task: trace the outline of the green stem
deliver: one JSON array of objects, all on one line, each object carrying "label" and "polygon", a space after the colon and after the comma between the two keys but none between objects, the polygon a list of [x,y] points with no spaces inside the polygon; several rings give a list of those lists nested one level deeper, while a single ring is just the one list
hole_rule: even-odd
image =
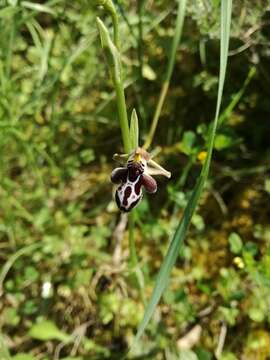
[{"label": "green stem", "polygon": [[114,31],[114,43],[115,45],[118,49],[120,52],[120,48],[119,31],[119,27],[118,18],[116,12],[112,14],[112,19]]},{"label": "green stem", "polygon": [[119,44],[120,46],[119,33],[119,24],[118,19],[117,12],[115,8],[114,4],[112,0],[96,0],[96,3],[99,5],[103,6],[103,7],[111,16],[113,25],[114,33],[114,44],[117,48],[118,50],[120,49]]},{"label": "green stem", "polygon": [[138,261],[135,244],[135,215],[134,211],[129,214],[129,243],[130,257],[130,261],[131,267],[135,267],[137,265]]},{"label": "green stem", "polygon": [[124,151],[129,154],[131,151],[131,146],[129,136],[129,127],[125,97],[123,80],[122,76],[121,61],[121,57],[119,52],[117,48],[111,39],[108,31],[106,27],[102,21],[97,17],[97,22],[100,34],[102,46],[105,52],[107,58],[108,64],[113,81],[116,94],[116,98],[119,118],[122,135],[123,142],[124,146]]},{"label": "green stem", "polygon": [[116,81],[114,81],[114,86],[115,86],[117,102],[118,112],[121,130],[124,149],[125,153],[129,154],[132,151],[129,136],[129,128],[127,112],[126,106],[124,89],[122,79],[122,77],[120,82]]},{"label": "green stem", "polygon": [[[102,46],[106,54],[116,93],[116,98],[119,118],[123,142],[124,148],[125,153],[129,154],[132,150],[132,146],[130,136],[130,132],[126,105],[124,89],[121,66],[121,59],[119,51],[115,44],[111,41],[109,33],[107,29],[101,20],[97,17],[97,22],[100,34]],[[129,217],[129,238],[130,260],[132,267],[138,263],[136,252],[135,243],[135,239],[134,235],[135,225],[134,213],[131,213]],[[134,142],[138,138],[137,119],[136,113],[133,112],[133,133]],[[114,32],[117,34],[117,31]]]}]

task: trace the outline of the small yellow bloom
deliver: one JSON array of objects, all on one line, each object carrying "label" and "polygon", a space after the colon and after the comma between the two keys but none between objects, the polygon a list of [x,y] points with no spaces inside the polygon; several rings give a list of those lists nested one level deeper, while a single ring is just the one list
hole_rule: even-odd
[{"label": "small yellow bloom", "polygon": [[233,261],[236,266],[240,269],[243,269],[245,266],[244,262],[241,257],[235,257]]},{"label": "small yellow bloom", "polygon": [[202,151],[197,155],[197,159],[201,162],[203,163],[205,160],[207,156],[207,152],[206,151]]}]

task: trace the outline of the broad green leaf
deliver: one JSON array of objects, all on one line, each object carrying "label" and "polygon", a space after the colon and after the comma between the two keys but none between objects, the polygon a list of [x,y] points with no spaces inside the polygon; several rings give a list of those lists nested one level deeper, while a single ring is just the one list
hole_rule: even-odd
[{"label": "broad green leaf", "polygon": [[198,359],[199,360],[211,360],[213,358],[210,352],[209,352],[203,348],[202,347],[198,347],[196,348],[196,352]]},{"label": "broad green leaf", "polygon": [[231,233],[228,240],[230,245],[230,251],[235,254],[239,254],[241,252],[243,245],[241,238],[237,233],[233,232],[234,233]]},{"label": "broad green leaf", "polygon": [[197,353],[195,353],[191,350],[184,349],[180,351],[178,359],[181,360],[199,360],[196,354]]},{"label": "broad green leaf", "polygon": [[234,139],[232,137],[225,134],[217,134],[215,141],[215,149],[217,150],[221,150],[225,149],[229,147],[234,143]]},{"label": "broad green leaf", "polygon": [[191,155],[194,149],[194,144],[196,140],[196,136],[194,132],[192,131],[186,131],[185,133],[184,131],[183,137],[180,144],[181,151],[187,155]]},{"label": "broad green leaf", "polygon": [[45,320],[40,322],[33,325],[29,332],[29,336],[35,339],[43,341],[53,340],[57,340],[65,342],[69,342],[71,340],[71,336],[60,330],[53,322],[48,320]]},{"label": "broad green leaf", "polygon": [[138,147],[139,145],[139,130],[138,119],[137,114],[135,109],[133,109],[131,117],[130,128],[130,138],[131,148],[134,149]]},{"label": "broad green leaf", "polygon": [[145,310],[144,316],[131,347],[131,350],[143,334],[168,283],[171,271],[182,247],[192,217],[194,213],[205,183],[207,179],[211,161],[214,144],[220,109],[225,77],[227,62],[229,42],[232,4],[232,0],[221,0],[221,19],[220,62],[219,83],[215,117],[208,142],[207,157],[205,161],[199,178],[188,203],[185,209],[182,217],[171,242],[167,253],[159,271],[154,289]]}]

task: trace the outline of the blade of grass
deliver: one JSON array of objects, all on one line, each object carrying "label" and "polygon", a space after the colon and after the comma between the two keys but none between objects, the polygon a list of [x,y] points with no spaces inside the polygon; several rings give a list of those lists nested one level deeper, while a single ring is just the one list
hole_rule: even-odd
[{"label": "blade of grass", "polygon": [[34,243],[34,244],[29,245],[22,248],[17,251],[12,255],[10,257],[6,262],[2,268],[0,275],[0,296],[2,296],[4,289],[3,291],[4,285],[3,287],[4,281],[9,271],[12,267],[15,262],[22,256],[26,255],[41,247],[41,243],[37,243],[39,244]]},{"label": "blade of grass", "polygon": [[224,84],[227,62],[229,42],[231,16],[232,0],[221,0],[221,21],[220,52],[220,60],[219,83],[215,116],[208,143],[208,153],[199,178],[188,203],[184,211],[184,213],[176,230],[164,260],[159,271],[154,289],[145,311],[143,319],[139,326],[134,340],[131,346],[130,351],[132,350],[137,342],[143,334],[168,283],[170,274],[181,249],[192,217],[194,213],[205,183],[207,179],[211,161],[215,137],[218,121],[221,103]]},{"label": "blade of grass", "polygon": [[179,42],[181,38],[182,31],[185,15],[186,4],[187,0],[178,0],[178,6],[176,23],[175,34],[172,43],[170,53],[169,60],[165,77],[161,90],[159,98],[150,129],[149,133],[145,142],[144,147],[146,149],[151,145],[156,129],[161,112],[168,90],[176,58],[176,53]]},{"label": "blade of grass", "polygon": [[245,91],[251,80],[252,80],[256,73],[256,68],[253,66],[252,66],[249,71],[245,80],[242,87],[241,88],[237,93],[233,94],[231,102],[229,104],[222,113],[219,118],[218,123],[219,126],[224,123],[227,118],[229,118],[232,112],[241,99]]},{"label": "blade of grass", "polygon": [[49,7],[50,6],[35,3],[27,1],[22,1],[21,4],[21,6],[29,9],[34,10],[38,12],[47,13],[53,15],[55,15],[55,11]]},{"label": "blade of grass", "polygon": [[142,21],[144,4],[144,0],[138,0],[137,2],[138,18],[139,16],[138,27],[138,54],[139,68],[139,72],[140,78],[142,81],[143,77],[143,23]]}]

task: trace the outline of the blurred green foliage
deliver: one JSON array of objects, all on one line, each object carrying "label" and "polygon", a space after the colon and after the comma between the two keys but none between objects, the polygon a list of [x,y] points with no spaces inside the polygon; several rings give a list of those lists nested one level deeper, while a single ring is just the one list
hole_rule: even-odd
[{"label": "blurred green foliage", "polygon": [[[112,88],[98,38],[95,17],[101,15],[110,27],[110,20],[102,9],[87,1],[54,0],[39,2],[1,0],[0,5],[0,238],[1,253],[0,292],[0,358],[22,360],[43,359],[118,359],[124,354],[143,315],[144,302],[148,298],[170,238],[180,217],[205,157],[205,146],[210,122],[213,118],[217,91],[218,57],[219,1],[189,1],[182,42],[179,48],[171,85],[154,141],[154,146],[161,145],[160,160],[174,174],[170,182],[160,180],[158,194],[145,197],[136,214],[136,245],[143,276],[139,282],[128,262],[128,243],[124,216],[120,216],[112,199],[112,187],[109,181],[113,153],[121,151],[121,138]],[[229,64],[219,132],[215,144],[216,149],[210,178],[198,211],[194,217],[187,241],[173,272],[171,282],[148,330],[136,350],[138,359],[232,359],[263,360],[270,357],[269,342],[270,270],[269,184],[270,180],[269,115],[270,56],[268,43],[270,31],[270,10],[263,1],[234,0]],[[174,28],[175,4],[167,0],[128,2],[123,0],[119,3],[120,28],[128,109],[138,109],[142,140],[147,134],[162,81]],[[143,40],[139,36],[139,22],[143,25]],[[143,52],[143,64],[138,60],[140,47]],[[143,6],[140,19],[138,5]]]}]

